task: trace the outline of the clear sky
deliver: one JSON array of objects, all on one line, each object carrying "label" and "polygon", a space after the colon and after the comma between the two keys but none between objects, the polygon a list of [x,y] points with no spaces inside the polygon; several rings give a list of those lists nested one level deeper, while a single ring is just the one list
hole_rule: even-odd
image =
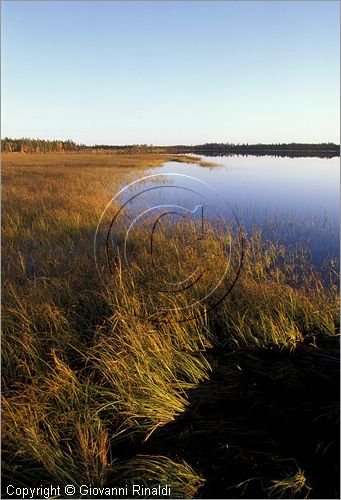
[{"label": "clear sky", "polygon": [[106,2],[90,1],[2,1],[2,137],[69,138],[82,143],[130,144],[135,143],[162,144],[193,144],[205,142],[302,142],[339,141],[339,2],[324,1],[121,1]]}]

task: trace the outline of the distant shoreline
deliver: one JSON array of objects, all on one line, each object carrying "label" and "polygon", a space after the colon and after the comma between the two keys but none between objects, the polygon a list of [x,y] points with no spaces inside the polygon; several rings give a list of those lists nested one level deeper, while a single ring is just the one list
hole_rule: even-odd
[{"label": "distant shoreline", "polygon": [[[230,156],[264,156],[287,157],[295,158],[300,157],[314,157],[327,158],[340,157],[340,151],[322,150],[284,150],[280,149],[276,150],[263,150],[261,151],[252,149],[244,150],[232,150],[234,151],[227,150],[218,152],[213,150],[194,149],[190,152],[186,149],[177,152],[180,154],[191,154],[209,156],[215,157]],[[171,151],[174,153],[176,151]]]},{"label": "distant shoreline", "polygon": [[244,144],[240,145],[211,143],[209,144],[195,145],[191,146],[187,145],[163,146],[132,145],[124,146],[114,146],[100,145],[92,146],[92,149],[100,149],[111,150],[119,152],[135,152],[140,151],[177,154],[190,154],[210,156],[250,155],[257,156],[267,156],[306,157],[317,157],[330,158],[340,156],[340,146],[332,143],[310,144],[299,143],[287,144],[258,144],[254,145]]},{"label": "distant shoreline", "polygon": [[103,151],[117,153],[135,153],[182,154],[191,154],[209,156],[220,156],[241,155],[291,157],[312,157],[331,158],[340,156],[340,145],[332,143],[288,143],[266,144],[242,144],[220,143],[208,143],[196,145],[187,145],[157,146],[150,144],[113,145],[99,144],[92,146],[82,144],[78,144],[71,140],[49,140],[25,138],[15,139],[5,137],[1,142],[1,152],[41,153],[58,152]]}]

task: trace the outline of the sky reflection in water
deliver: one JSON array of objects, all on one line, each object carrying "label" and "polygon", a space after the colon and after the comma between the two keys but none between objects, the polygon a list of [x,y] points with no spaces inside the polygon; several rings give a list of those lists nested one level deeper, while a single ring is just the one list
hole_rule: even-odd
[{"label": "sky reflection in water", "polygon": [[[288,247],[294,247],[302,244],[309,248],[311,260],[319,267],[326,258],[339,259],[339,158],[326,159],[318,158],[292,158],[241,156],[218,157],[205,159],[219,164],[214,168],[176,162],[167,162],[162,167],[150,169],[147,174],[164,174],[163,185],[169,188],[152,190],[139,197],[139,203],[150,206],[166,203],[171,203],[193,211],[197,205],[203,205],[205,217],[216,222],[220,213],[227,222],[233,221],[235,214],[240,222],[250,232],[255,225],[261,229],[265,238],[279,238]],[[153,181],[145,181],[143,189],[155,185]],[[182,174],[189,177],[166,176],[171,173]],[[208,184],[199,183],[191,177]],[[155,184],[160,185],[160,176]],[[197,195],[189,190],[197,191]],[[141,190],[141,184],[136,189]]]}]

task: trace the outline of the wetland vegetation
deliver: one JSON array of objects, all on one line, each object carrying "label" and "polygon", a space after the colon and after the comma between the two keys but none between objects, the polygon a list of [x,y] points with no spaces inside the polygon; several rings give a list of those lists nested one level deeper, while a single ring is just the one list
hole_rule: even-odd
[{"label": "wetland vegetation", "polygon": [[[140,284],[149,277],[144,237],[137,230],[127,251],[135,266],[128,271],[122,258],[115,259],[115,273],[101,280],[96,270],[93,249],[94,234],[104,208],[120,187],[169,161],[206,165],[202,158],[162,152],[87,151],[37,153],[3,152],[2,241],[2,331],[2,464],[4,492],[8,483],[17,486],[87,484],[99,487],[124,487],[138,482],[148,487],[169,483],[172,498],[339,498],[338,466],[339,454],[339,306],[338,265],[326,259],[327,281],[302,248],[288,248],[279,240],[267,239],[259,226],[247,231],[242,226],[238,235],[243,237],[243,247],[231,259],[229,272],[223,279],[229,283],[243,255],[243,265],[236,285],[218,307],[210,311],[210,303],[195,305],[193,299],[202,293],[202,284],[167,298],[174,309],[165,322],[154,314],[162,298]],[[206,261],[209,266],[208,281],[221,275],[226,262],[225,249],[236,236],[230,227],[216,239],[213,226],[207,228],[206,239],[186,252],[186,231],[181,223],[156,233],[156,248],[173,250],[159,255],[164,275],[172,278],[179,266]],[[175,231],[186,259],[178,262],[171,231]],[[193,316],[189,322],[179,318],[179,305],[187,307],[190,301]],[[219,286],[209,299],[214,304],[221,297]]]}]

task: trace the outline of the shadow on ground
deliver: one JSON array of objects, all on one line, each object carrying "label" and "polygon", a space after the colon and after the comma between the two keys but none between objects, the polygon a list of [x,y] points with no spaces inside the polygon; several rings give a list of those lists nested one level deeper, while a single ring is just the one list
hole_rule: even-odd
[{"label": "shadow on ground", "polygon": [[[335,337],[321,340],[318,348],[303,343],[293,352],[274,348],[235,351],[225,354],[219,351],[210,351],[207,355],[213,369],[210,380],[201,384],[189,394],[189,403],[186,412],[154,434],[145,445],[143,453],[165,455],[177,461],[185,460],[207,480],[199,494],[199,498],[251,498],[278,497],[281,493],[267,490],[273,480],[283,479],[285,475],[293,475],[300,469],[304,471],[307,483],[296,496],[314,498],[339,498],[339,339]],[[293,491],[288,490],[282,496],[292,498],[296,495]]]}]

